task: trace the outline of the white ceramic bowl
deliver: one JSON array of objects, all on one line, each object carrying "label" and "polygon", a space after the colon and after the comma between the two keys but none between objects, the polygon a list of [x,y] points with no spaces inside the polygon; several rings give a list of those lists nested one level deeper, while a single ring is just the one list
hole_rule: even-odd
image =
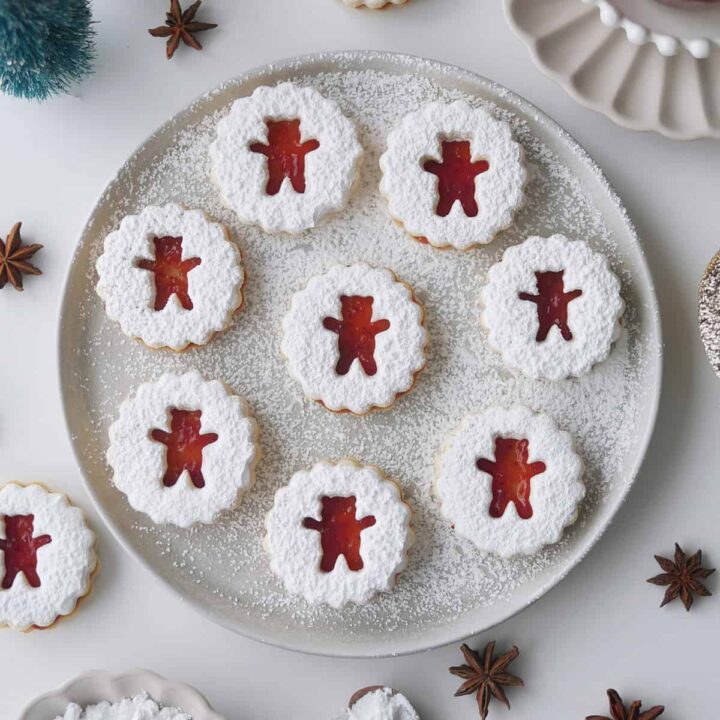
[{"label": "white ceramic bowl", "polygon": [[21,714],[19,720],[51,720],[64,713],[68,705],[74,702],[83,707],[105,701],[116,702],[128,697],[132,697],[145,690],[159,705],[176,707],[191,715],[194,720],[224,720],[220,715],[213,711],[208,702],[198,691],[187,685],[168,680],[161,676],[149,671],[139,669],[124,673],[117,674],[104,671],[91,671],[83,674],[59,689],[41,696],[31,703]]}]

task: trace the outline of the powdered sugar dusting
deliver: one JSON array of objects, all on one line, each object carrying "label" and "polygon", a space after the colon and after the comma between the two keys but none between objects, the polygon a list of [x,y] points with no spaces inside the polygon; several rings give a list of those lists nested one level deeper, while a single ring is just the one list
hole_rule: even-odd
[{"label": "powdered sugar dusting", "polygon": [[[85,296],[79,305],[78,335],[73,341],[74,384],[88,409],[82,428],[82,454],[93,484],[113,518],[156,568],[173,564],[173,581],[184,590],[199,586],[209,607],[232,623],[253,621],[256,628],[285,626],[289,637],[331,638],[337,642],[371,638],[380,643],[449,625],[479,606],[502,604],[521,586],[551,567],[563,567],[586,522],[599,512],[626,460],[655,349],[641,336],[631,271],[623,262],[600,214],[568,166],[531,133],[525,120],[458,90],[449,90],[422,76],[424,64],[418,61],[409,75],[350,69],[290,78],[299,84],[311,84],[358,124],[365,151],[361,184],[346,209],[311,231],[292,238],[267,235],[258,228],[239,226],[231,212],[224,210],[210,181],[208,150],[217,123],[236,96],[228,92],[226,107],[190,125],[170,129],[172,145],[164,143],[150,165],[129,164],[111,192],[112,208],[105,233],[125,214],[151,204],[174,200],[205,209],[211,217],[230,225],[243,250],[248,277],[247,306],[231,329],[203,348],[194,348],[178,356],[149,350],[123,337],[114,323],[107,321],[93,292],[94,274],[88,267]],[[239,508],[212,525],[186,530],[155,528],[127,508],[121,495],[109,489],[104,458],[109,425],[128,390],[167,371],[180,371],[195,367],[207,378],[221,378],[251,403],[260,427],[264,459],[258,466],[257,483]],[[520,403],[548,414],[571,435],[584,462],[587,491],[578,520],[558,544],[529,557],[507,560],[479,553],[453,535],[431,495],[434,461],[444,436],[465,415],[488,406]],[[364,262],[392,269],[414,287],[427,312],[426,325],[431,339],[427,367],[413,392],[387,412],[361,418],[333,414],[303,398],[280,353],[281,322],[293,293],[333,265]],[[286,484],[293,473],[322,459],[348,456],[379,466],[402,486],[405,499],[412,507],[416,540],[395,590],[366,605],[336,609],[312,606],[287,594],[272,573],[262,547],[263,521],[277,488]],[[388,131],[421,102],[459,100],[486,107],[511,123],[515,139],[522,143],[531,172],[525,203],[513,228],[500,234],[492,246],[465,253],[441,252],[413,241],[389,218],[384,198],[379,194],[379,161]],[[512,375],[487,343],[479,323],[479,296],[489,268],[508,246],[534,234],[547,235],[557,231],[584,240],[606,255],[622,283],[627,306],[625,331],[607,361],[582,378],[557,384]],[[92,237],[89,262],[96,258],[103,236]]]}]

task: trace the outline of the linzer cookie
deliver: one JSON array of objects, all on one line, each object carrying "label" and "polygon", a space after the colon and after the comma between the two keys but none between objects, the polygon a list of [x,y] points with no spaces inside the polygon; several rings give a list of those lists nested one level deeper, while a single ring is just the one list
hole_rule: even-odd
[{"label": "linzer cookie", "polygon": [[96,265],[99,278],[96,288],[98,295],[104,300],[107,316],[119,322],[124,333],[154,348],[166,347],[178,351],[190,345],[205,345],[215,333],[227,328],[234,314],[243,305],[243,286],[245,278],[240,251],[228,238],[228,232],[224,226],[211,221],[199,210],[186,210],[174,203],[160,207],[147,207],[140,214],[124,217],[118,229],[107,236],[103,252]]},{"label": "linzer cookie", "polygon": [[97,565],[95,550],[95,535],[88,527],[81,510],[71,505],[64,495],[51,492],[37,484],[24,486],[12,483],[0,488],[0,569],[2,576],[0,583],[0,626],[26,631],[35,628],[47,628],[63,617],[73,613],[79,600],[91,592],[93,574]]},{"label": "linzer cookie", "polygon": [[249,97],[240,98],[233,103],[229,114],[218,123],[216,140],[209,146],[212,165],[211,177],[218,186],[224,204],[233,209],[243,222],[260,225],[265,231],[296,233],[314,227],[324,216],[343,207],[355,182],[363,152],[353,123],[344,116],[336,103],[325,98],[313,88],[284,83],[275,87],[261,86]]},{"label": "linzer cookie", "polygon": [[406,566],[408,549],[415,538],[410,526],[411,510],[403,501],[399,487],[373,466],[363,466],[352,460],[344,460],[338,463],[320,462],[310,470],[295,473],[287,486],[277,491],[273,507],[267,516],[265,546],[270,556],[272,571],[282,580],[288,592],[301,595],[310,603],[340,607],[350,602],[366,604],[376,593],[391,591],[396,577]]},{"label": "linzer cookie", "polygon": [[428,339],[424,326],[424,311],[408,285],[398,280],[390,270],[372,268],[364,263],[351,266],[335,266],[323,275],[312,278],[306,288],[293,295],[290,311],[283,320],[282,352],[287,357],[290,375],[301,384],[306,396],[333,411],[365,414],[371,410],[390,406],[398,396],[410,391],[426,362],[425,351]]},{"label": "linzer cookie", "polygon": [[582,462],[574,450],[570,435],[558,429],[552,419],[521,406],[508,409],[492,407],[479,414],[467,416],[445,441],[436,465],[435,493],[441,504],[441,511],[458,535],[470,541],[481,550],[506,557],[537,552],[542,546],[559,541],[565,527],[574,522],[585,490],[582,480]]},{"label": "linzer cookie", "polygon": [[458,100],[450,104],[435,102],[407,115],[388,136],[387,149],[379,161],[383,173],[380,189],[387,199],[391,216],[402,224],[409,234],[438,248],[452,247],[463,250],[491,242],[497,233],[511,224],[515,213],[524,201],[524,187],[527,177],[522,146],[513,140],[510,125],[495,118],[487,111]]},{"label": "linzer cookie", "polygon": [[165,374],[157,382],[142,384],[135,394],[122,403],[118,419],[110,428],[110,446],[107,453],[108,462],[113,470],[113,481],[134,509],[147,515],[155,522],[187,527],[197,523],[211,523],[220,512],[235,506],[254,481],[254,467],[259,455],[256,424],[244,400],[228,391],[220,381],[205,381],[196,371],[181,375]]},{"label": "linzer cookie", "polygon": [[520,245],[508,248],[500,261],[489,270],[487,283],[482,292],[483,310],[482,323],[486,329],[490,345],[501,353],[506,365],[531,377],[558,380],[587,373],[594,365],[606,359],[621,330],[620,321],[625,305],[620,293],[620,281],[610,269],[604,256],[594,251],[583,241],[573,241],[560,234],[548,238],[532,237]]}]

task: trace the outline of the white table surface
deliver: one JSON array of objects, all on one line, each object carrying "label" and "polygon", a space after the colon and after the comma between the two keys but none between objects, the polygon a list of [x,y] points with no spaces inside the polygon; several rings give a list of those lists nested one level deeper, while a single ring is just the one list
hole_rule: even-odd
[{"label": "white table surface", "polygon": [[[616,687],[626,698],[666,704],[668,720],[711,717],[719,684],[720,597],[701,600],[689,615],[678,602],[660,611],[661,590],[643,582],[658,571],[652,555],[671,552],[676,539],[690,551],[702,545],[710,562],[720,566],[720,442],[720,384],[706,360],[696,325],[696,288],[707,262],[720,246],[718,187],[720,179],[720,142],[682,144],[651,135],[634,134],[575,104],[558,86],[541,75],[505,21],[499,0],[413,0],[408,6],[377,13],[345,9],[338,0],[205,0],[200,19],[221,23],[218,30],[204,34],[205,52],[181,47],[173,61],[165,61],[163,41],[149,37],[145,29],[162,22],[166,0],[95,0],[99,54],[96,73],[74,95],[39,104],[0,96],[0,231],[22,219],[25,239],[46,245],[36,258],[45,276],[29,279],[22,295],[7,287],[0,297],[0,482],[40,480],[68,493],[87,510],[100,538],[102,568],[94,594],[75,617],[51,630],[23,635],[3,630],[0,645],[0,719],[14,720],[27,701],[91,667],[118,670],[141,666],[196,685],[229,720],[328,719],[357,687],[381,682],[404,690],[425,720],[477,718],[474,699],[451,697],[458,684],[446,668],[461,661],[457,646],[409,657],[365,662],[309,657],[264,646],[228,632],[198,616],[130,558],[103,527],[86,494],[65,431],[56,370],[57,319],[64,277],[79,233],[100,191],[129,154],[149,133],[202,92],[250,67],[283,57],[324,50],[367,48],[425,55],[477,71],[528,98],[566,127],[600,164],[625,201],[641,235],[659,295],[666,345],[663,397],[656,432],[637,484],[605,537],[566,580],[526,612],[474,640],[477,646],[494,637],[502,647],[516,642],[523,654],[515,666],[527,688],[510,691],[513,720],[575,719],[607,711],[605,688]],[[506,718],[506,709],[496,705],[490,718]]]}]

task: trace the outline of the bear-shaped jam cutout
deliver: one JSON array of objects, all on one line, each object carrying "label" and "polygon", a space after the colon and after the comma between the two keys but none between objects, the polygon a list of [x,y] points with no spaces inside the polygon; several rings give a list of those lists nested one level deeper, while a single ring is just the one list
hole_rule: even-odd
[{"label": "bear-shaped jam cutout", "polygon": [[436,215],[446,217],[450,212],[454,204],[459,201],[466,216],[471,217],[476,217],[479,211],[475,197],[476,191],[475,180],[476,176],[489,170],[489,162],[485,160],[472,161],[471,154],[471,145],[469,141],[443,141],[441,146],[442,152],[442,163],[435,160],[428,160],[423,163],[423,170],[438,177],[438,201],[436,207]]},{"label": "bear-shaped jam cutout", "polygon": [[4,554],[5,573],[1,586],[5,591],[12,587],[16,577],[19,573],[23,573],[29,585],[33,588],[40,588],[41,582],[37,570],[37,550],[53,541],[48,533],[34,538],[34,514],[26,515],[4,516],[5,538],[0,538],[0,549]]},{"label": "bear-shaped jam cutout", "polygon": [[289,179],[294,192],[301,194],[305,192],[306,185],[305,176],[305,156],[309,153],[318,149],[320,145],[319,141],[312,139],[301,142],[300,119],[274,121],[267,119],[266,123],[268,138],[267,145],[259,142],[250,145],[251,152],[265,155],[267,162],[267,172],[268,178],[265,191],[268,196],[276,195],[280,190],[285,178]]},{"label": "bear-shaped jam cutout", "polygon": [[559,329],[564,340],[569,342],[573,337],[572,332],[568,325],[568,307],[569,303],[582,295],[582,290],[576,289],[565,293],[564,284],[564,271],[535,272],[538,295],[522,292],[518,294],[519,299],[531,302],[536,304],[539,325],[536,337],[536,342],[544,342],[553,326]]},{"label": "bear-shaped jam cutout", "polygon": [[215,433],[201,434],[201,423],[202,411],[198,410],[194,411],[171,409],[171,431],[167,432],[160,429],[152,429],[151,434],[152,439],[166,446],[166,469],[163,479],[163,486],[168,487],[174,486],[182,473],[187,470],[194,486],[199,489],[205,487],[205,482],[202,470],[203,449],[208,445],[217,441],[219,436]]},{"label": "bear-shaped jam cutout", "polygon": [[350,296],[342,295],[340,299],[342,320],[331,317],[324,317],[323,322],[324,328],[338,334],[338,344],[339,356],[336,368],[336,373],[341,376],[347,374],[354,361],[358,359],[365,374],[369,376],[375,375],[377,371],[377,366],[374,356],[376,342],[375,336],[390,329],[390,321],[386,319],[372,320],[374,298],[370,296]]},{"label": "bear-shaped jam cutout", "polygon": [[492,498],[489,510],[490,516],[494,518],[502,517],[509,503],[514,502],[519,518],[530,519],[534,512],[530,501],[531,481],[534,476],[545,472],[547,466],[542,462],[528,463],[528,451],[529,443],[527,439],[519,439],[495,437],[495,460],[480,457],[476,462],[477,468],[492,477]]},{"label": "bear-shaped jam cutout", "polygon": [[344,556],[349,570],[356,572],[362,570],[364,563],[360,552],[362,531],[376,524],[376,518],[371,515],[358,520],[356,516],[356,500],[355,496],[345,497],[333,497],[323,496],[321,500],[322,507],[320,520],[310,517],[304,518],[302,527],[320,532],[322,555],[320,567],[323,572],[328,573],[333,571],[340,555]]},{"label": "bear-shaped jam cutout", "polygon": [[155,291],[154,310],[159,311],[165,308],[170,297],[175,294],[185,310],[193,310],[193,304],[188,292],[188,273],[202,263],[199,257],[182,260],[182,237],[163,236],[154,238],[155,260],[141,259],[136,260],[136,267],[154,273]]}]

